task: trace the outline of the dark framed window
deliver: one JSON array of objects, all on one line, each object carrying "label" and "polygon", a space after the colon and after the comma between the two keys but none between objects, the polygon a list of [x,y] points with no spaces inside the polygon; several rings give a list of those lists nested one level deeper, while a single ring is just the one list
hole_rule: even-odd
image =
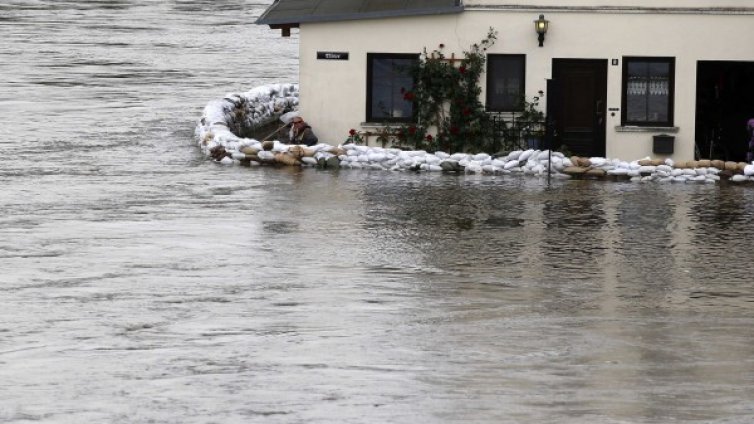
[{"label": "dark framed window", "polygon": [[674,96],[675,58],[669,57],[623,57],[622,113],[622,125],[651,126],[673,126],[674,118]]},{"label": "dark framed window", "polygon": [[410,73],[411,67],[419,61],[419,54],[367,53],[367,107],[366,120],[370,122],[410,122],[414,120],[413,102],[405,94],[413,91],[414,81]]},{"label": "dark framed window", "polygon": [[488,111],[503,112],[521,111],[523,107],[522,101],[525,94],[525,75],[526,56],[522,54],[490,54],[487,58],[487,76],[486,107]]}]

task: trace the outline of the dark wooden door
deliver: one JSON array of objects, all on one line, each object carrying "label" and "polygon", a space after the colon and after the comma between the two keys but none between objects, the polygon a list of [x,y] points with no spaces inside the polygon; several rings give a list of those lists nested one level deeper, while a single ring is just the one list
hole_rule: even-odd
[{"label": "dark wooden door", "polygon": [[597,59],[553,59],[553,82],[556,86],[557,95],[548,100],[556,103],[547,108],[554,114],[552,118],[555,132],[555,147],[565,147],[575,155],[604,157],[606,152],[605,141],[606,132],[607,60]]}]

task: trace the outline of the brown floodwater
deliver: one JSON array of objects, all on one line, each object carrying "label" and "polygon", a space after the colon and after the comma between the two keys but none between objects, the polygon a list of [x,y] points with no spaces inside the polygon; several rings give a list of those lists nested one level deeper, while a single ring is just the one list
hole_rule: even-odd
[{"label": "brown floodwater", "polygon": [[270,1],[138,1],[86,2],[13,0],[0,8],[0,98],[7,131],[0,147],[0,422],[309,423],[502,423],[748,423],[754,421],[754,280],[752,270],[754,187],[726,185],[668,185],[545,180],[534,177],[465,176],[348,170],[224,167],[205,159],[193,140],[193,126],[209,100],[271,82],[296,81],[297,41],[250,23]]}]

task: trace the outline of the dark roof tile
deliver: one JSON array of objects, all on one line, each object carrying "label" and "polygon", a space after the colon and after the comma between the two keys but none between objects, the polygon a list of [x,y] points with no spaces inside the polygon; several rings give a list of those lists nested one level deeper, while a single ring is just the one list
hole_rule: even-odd
[{"label": "dark roof tile", "polygon": [[464,9],[459,0],[276,0],[262,15],[256,22],[257,24],[270,25],[296,25],[303,22],[320,22],[406,16],[457,13]]}]

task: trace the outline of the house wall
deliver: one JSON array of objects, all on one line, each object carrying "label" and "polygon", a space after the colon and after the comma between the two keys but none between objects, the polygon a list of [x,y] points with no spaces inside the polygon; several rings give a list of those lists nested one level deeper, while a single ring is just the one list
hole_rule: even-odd
[{"label": "house wall", "polygon": [[[362,130],[366,112],[366,53],[418,53],[425,47],[431,51],[443,42],[447,56],[454,52],[459,58],[465,49],[484,38],[490,26],[499,32],[497,42],[487,53],[526,54],[526,94],[530,97],[546,89],[546,80],[552,76],[552,58],[619,59],[619,66],[608,66],[608,108],[621,108],[622,56],[668,56],[676,58],[674,127],[653,130],[621,127],[621,113],[617,112],[607,120],[607,156],[630,160],[652,155],[652,135],[672,132],[676,137],[674,160],[688,160],[694,157],[696,94],[696,69],[698,60],[729,60],[754,61],[750,40],[754,39],[753,15],[720,11],[701,14],[660,12],[645,10],[640,14],[588,9],[500,9],[490,6],[498,2],[478,1],[476,9],[466,2],[467,10],[462,14],[371,20],[302,24],[300,30],[300,63],[301,111],[324,142],[342,143],[351,128]],[[629,1],[641,5],[713,5],[734,4],[741,5],[741,1],[663,0]],[[551,22],[543,48],[539,48],[533,22],[541,12]],[[348,61],[316,60],[317,51],[349,52]],[[517,3],[546,6],[562,1],[523,1]],[[568,4],[592,5],[598,2],[584,0]],[[542,104],[544,110],[547,96],[546,92]],[[485,75],[480,82],[484,91]]]}]

